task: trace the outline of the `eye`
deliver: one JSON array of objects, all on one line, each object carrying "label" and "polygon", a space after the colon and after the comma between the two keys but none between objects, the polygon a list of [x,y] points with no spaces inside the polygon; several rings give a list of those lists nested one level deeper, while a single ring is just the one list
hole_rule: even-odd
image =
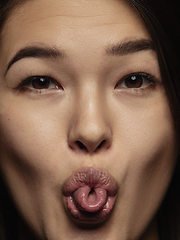
[{"label": "eye", "polygon": [[150,84],[150,83],[154,83],[154,77],[147,73],[133,73],[131,74],[130,74],[126,76],[118,82],[119,83],[115,86],[118,88],[142,88]]},{"label": "eye", "polygon": [[31,88],[40,90],[45,89],[49,89],[54,88],[58,89],[59,88],[58,83],[54,82],[56,81],[54,80],[50,77],[46,76],[33,76],[35,77],[31,77],[26,80],[26,86],[30,87]]},{"label": "eye", "polygon": [[62,90],[63,88],[59,83],[52,78],[48,76],[33,76],[26,79],[23,82],[22,81],[18,87],[19,90],[25,92],[23,91],[37,90],[35,91],[41,93],[41,90],[57,89],[61,89]]}]

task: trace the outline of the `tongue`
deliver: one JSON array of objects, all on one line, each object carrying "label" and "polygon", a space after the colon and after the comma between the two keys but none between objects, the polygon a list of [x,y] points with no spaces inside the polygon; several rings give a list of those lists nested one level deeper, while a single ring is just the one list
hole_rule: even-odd
[{"label": "tongue", "polygon": [[93,188],[93,189],[88,186],[84,186],[79,188],[74,192],[73,197],[75,203],[77,207],[81,210],[89,212],[96,212],[102,209],[106,203],[107,201],[107,191],[103,188]]}]

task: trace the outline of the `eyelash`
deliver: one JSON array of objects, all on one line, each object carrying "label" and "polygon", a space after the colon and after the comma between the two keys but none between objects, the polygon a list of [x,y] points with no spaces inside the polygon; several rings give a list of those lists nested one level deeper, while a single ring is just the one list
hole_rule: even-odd
[{"label": "eyelash", "polygon": [[[124,77],[116,84],[115,89],[122,90],[130,91],[135,90],[139,92],[139,91],[143,91],[148,88],[156,85],[157,80],[155,77],[148,73],[140,72],[135,72],[130,74],[129,74]],[[19,84],[18,89],[22,92],[28,91],[32,91],[36,93],[40,93],[45,92],[52,90],[57,90],[59,89],[63,90],[63,87],[56,81],[52,78],[48,76],[31,76],[33,77],[29,77],[23,81]],[[35,84],[37,84],[32,82],[37,80],[38,82],[39,80],[39,84],[43,84],[43,80],[47,81],[48,87],[41,88],[35,88]],[[133,87],[133,83],[134,85],[137,83],[133,81],[140,80],[141,79],[142,80],[142,84],[139,85],[141,86],[136,87],[138,86]],[[132,87],[130,87],[124,86],[128,84],[124,82],[128,80],[131,81]],[[54,83],[54,87],[50,87],[49,88],[50,84],[52,86]]]}]

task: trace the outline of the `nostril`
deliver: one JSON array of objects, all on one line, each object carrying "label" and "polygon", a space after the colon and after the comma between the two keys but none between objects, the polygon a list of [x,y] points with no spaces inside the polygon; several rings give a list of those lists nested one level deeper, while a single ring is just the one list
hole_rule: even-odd
[{"label": "nostril", "polygon": [[99,149],[105,144],[105,140],[103,140],[97,147],[95,151]]},{"label": "nostril", "polygon": [[80,141],[76,141],[76,143],[80,149],[87,151],[88,151],[86,146],[81,142]]}]

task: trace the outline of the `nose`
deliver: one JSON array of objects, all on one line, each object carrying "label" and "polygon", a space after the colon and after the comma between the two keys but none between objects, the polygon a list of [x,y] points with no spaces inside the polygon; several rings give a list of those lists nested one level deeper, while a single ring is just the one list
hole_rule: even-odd
[{"label": "nose", "polygon": [[84,94],[84,96],[79,97],[79,101],[76,101],[76,105],[75,110],[73,116],[68,138],[69,146],[75,151],[83,151],[91,154],[96,152],[99,150],[107,150],[111,145],[112,137],[112,133],[109,121],[108,120],[108,112],[105,104],[102,100],[98,94]]}]

